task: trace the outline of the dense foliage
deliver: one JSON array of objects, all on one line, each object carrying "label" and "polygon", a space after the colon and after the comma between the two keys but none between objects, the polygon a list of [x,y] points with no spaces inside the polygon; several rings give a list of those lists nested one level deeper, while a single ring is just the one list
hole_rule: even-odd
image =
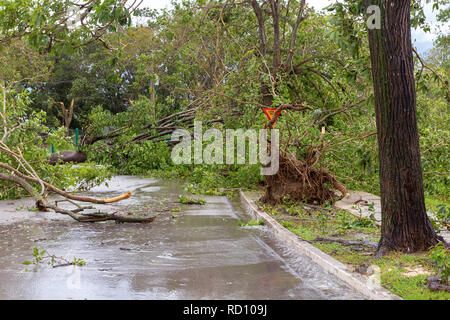
[{"label": "dense foliage", "polygon": [[[143,9],[135,11],[134,17],[145,24],[131,27],[131,20],[123,19],[120,5],[112,11],[114,1],[99,1],[92,9],[91,25],[105,23],[112,15],[116,21],[103,30],[101,42],[95,41],[83,30],[43,35],[43,26],[51,20],[41,9],[46,6],[58,8],[58,2],[37,3],[27,20],[31,26],[23,30],[26,42],[17,40],[8,32],[2,31],[1,65],[17,66],[9,69],[24,75],[2,73],[3,81],[17,81],[7,93],[8,101],[20,106],[16,117],[28,117],[27,125],[17,131],[17,141],[27,152],[28,161],[41,161],[41,174],[66,186],[74,182],[66,167],[49,167],[42,162],[48,155],[48,145],[52,144],[59,150],[71,148],[63,129],[50,130],[64,125],[61,103],[67,106],[74,100],[74,115],[71,128],[82,128],[85,138],[82,148],[88,152],[90,161],[113,166],[121,174],[160,174],[173,177],[188,177],[193,183],[213,192],[219,188],[250,187],[263,181],[257,165],[174,166],[170,158],[170,134],[160,134],[157,120],[196,108],[195,118],[218,128],[262,128],[267,121],[261,109],[262,105],[277,107],[284,104],[301,104],[310,107],[308,111],[285,111],[276,124],[287,150],[300,156],[320,139],[321,129],[325,126],[324,151],[319,165],[329,169],[348,188],[378,193],[379,187],[375,116],[366,28],[361,14],[364,7],[361,1],[342,1],[324,13],[315,12],[303,1],[283,1],[278,16],[261,4],[262,21],[258,19],[257,2],[229,5],[222,1],[209,2],[198,0],[175,4],[172,10],[159,12]],[[431,52],[417,58],[418,113],[426,194],[446,201],[449,193],[448,132],[448,34],[442,33]],[[16,1],[16,8],[9,1],[0,12],[3,30],[8,30],[8,24],[14,24],[13,10],[23,10],[26,5]],[[8,52],[18,52],[18,46],[29,55],[26,64],[16,62]],[[434,1],[441,21],[448,21],[448,9],[442,1]],[[423,13],[418,5],[413,11],[413,21],[416,26],[425,24]],[[2,198],[12,196],[12,189],[5,187],[2,192]],[[89,138],[102,136],[97,142],[86,143]],[[189,127],[192,120],[175,125]],[[144,134],[153,139],[137,139]],[[69,40],[63,43],[56,41],[65,37]],[[261,29],[266,37],[261,42]],[[52,49],[41,50],[51,44]]]}]

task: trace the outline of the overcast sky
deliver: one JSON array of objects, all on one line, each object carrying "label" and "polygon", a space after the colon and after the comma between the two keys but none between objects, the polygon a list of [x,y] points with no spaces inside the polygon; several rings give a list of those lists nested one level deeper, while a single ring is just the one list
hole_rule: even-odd
[{"label": "overcast sky", "polygon": [[[419,48],[422,53],[432,48],[433,41],[436,37],[436,33],[426,33],[421,30],[413,30],[413,37],[414,45]],[[170,8],[170,4],[173,0],[144,0],[140,7],[147,7],[155,9]],[[335,2],[335,0],[307,0],[307,4],[308,4],[318,10],[323,8],[330,4]],[[432,26],[436,19],[432,9],[432,3],[426,5],[426,12],[427,20]]]},{"label": "overcast sky", "polygon": [[[170,7],[171,0],[144,0],[142,6],[145,7],[149,7],[154,9],[158,9]],[[335,1],[327,0],[310,0],[306,3],[310,3],[310,5],[316,7],[316,9],[322,8]]]}]

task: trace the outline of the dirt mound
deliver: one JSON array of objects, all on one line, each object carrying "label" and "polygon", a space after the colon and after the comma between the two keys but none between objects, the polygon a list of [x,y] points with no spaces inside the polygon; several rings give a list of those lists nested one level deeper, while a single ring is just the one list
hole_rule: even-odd
[{"label": "dirt mound", "polygon": [[328,201],[334,203],[338,198],[335,192],[337,189],[343,196],[347,195],[347,191],[344,185],[338,182],[336,178],[327,170],[321,167],[316,166],[320,161],[320,156],[313,152],[309,152],[305,160],[299,160],[294,156],[280,149],[280,155],[279,170],[276,175],[265,177],[266,183],[265,194],[260,200],[261,202],[275,204],[282,202],[283,198],[287,197],[292,200],[305,202],[311,204],[323,204]]}]

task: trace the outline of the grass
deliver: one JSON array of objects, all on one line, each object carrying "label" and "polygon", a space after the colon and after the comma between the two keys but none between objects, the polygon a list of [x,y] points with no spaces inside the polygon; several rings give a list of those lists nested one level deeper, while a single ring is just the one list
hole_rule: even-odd
[{"label": "grass", "polygon": [[425,201],[427,210],[430,211],[436,211],[439,204],[440,205],[445,205],[449,207],[450,207],[450,203],[446,197],[436,198],[438,197],[425,197]]},{"label": "grass", "polygon": [[261,226],[265,224],[264,221],[258,219],[256,220],[250,220],[249,222],[245,223],[241,221],[238,221],[238,225],[241,227],[248,227]]},{"label": "grass", "polygon": [[[434,292],[428,289],[426,280],[429,275],[433,274],[433,267],[425,252],[422,254],[410,254],[392,253],[375,262],[381,269],[381,281],[383,286],[405,299],[412,300],[446,300],[450,299],[450,292]],[[405,276],[405,274],[411,274],[418,271],[424,274]]]},{"label": "grass", "polygon": [[[381,285],[395,294],[407,300],[450,300],[450,292],[441,291],[435,292],[428,289],[426,280],[428,276],[435,274],[434,266],[429,257],[429,252],[414,254],[391,253],[379,259],[374,257],[375,250],[367,247],[357,247],[345,246],[339,243],[321,242],[309,242],[314,246],[349,266],[351,270],[362,264],[371,264],[380,267]],[[337,238],[349,240],[362,240],[378,242],[380,235],[380,229],[373,221],[356,217],[344,211],[330,207],[317,210],[306,210],[304,204],[288,202],[274,207],[257,203],[263,210],[274,218],[283,226],[304,240],[310,241],[319,237]],[[436,205],[443,203],[437,201]]]}]

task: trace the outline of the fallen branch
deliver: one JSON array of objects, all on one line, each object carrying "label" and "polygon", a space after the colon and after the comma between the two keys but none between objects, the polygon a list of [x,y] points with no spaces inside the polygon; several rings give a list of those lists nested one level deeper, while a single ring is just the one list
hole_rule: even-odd
[{"label": "fallen branch", "polygon": [[149,217],[136,217],[117,214],[117,212],[111,213],[105,213],[101,212],[93,213],[82,214],[78,214],[71,210],[63,209],[55,205],[53,205],[46,203],[45,207],[49,208],[55,211],[55,212],[70,216],[72,218],[77,221],[82,222],[91,222],[114,221],[117,223],[149,223],[154,221],[157,216]]},{"label": "fallen branch", "polygon": [[74,264],[76,263],[71,262],[67,262],[69,263],[64,263],[56,265],[51,266],[54,268],[61,267],[76,265]]},{"label": "fallen branch", "polygon": [[[36,207],[41,211],[46,212],[52,210],[58,213],[67,215],[80,222],[92,222],[113,220],[120,223],[124,222],[143,223],[151,222],[156,218],[133,217],[129,215],[121,215],[116,212],[109,214],[100,212],[96,213],[79,214],[85,210],[94,208],[91,206],[82,207],[72,201],[78,201],[99,204],[109,204],[127,199],[132,196],[130,190],[116,197],[105,199],[100,199],[83,196],[73,195],[58,188],[40,178],[37,172],[25,158],[20,148],[15,146],[14,151],[6,142],[13,131],[20,127],[23,122],[19,122],[18,126],[14,121],[14,127],[11,129],[8,122],[7,103],[7,88],[0,82],[0,88],[2,96],[2,106],[0,110],[0,132],[3,133],[0,140],[0,150],[1,154],[8,157],[4,162],[0,162],[0,181],[5,181],[18,186],[23,189],[36,200]],[[57,202],[53,205],[48,203],[47,198],[48,191],[59,194],[77,207],[73,210],[69,210],[58,207]],[[70,121],[72,115],[74,100],[72,100],[70,110],[63,109],[64,116],[67,117],[66,126]],[[40,191],[33,185],[36,184],[40,186]],[[13,109],[18,107],[13,104]]]},{"label": "fallen branch", "polygon": [[197,199],[188,197],[181,195],[179,197],[179,203],[190,205],[205,205],[206,203],[206,201],[202,199]]},{"label": "fallen branch", "polygon": [[333,238],[327,238],[319,237],[317,238],[306,242],[330,242],[339,243],[345,246],[361,246],[368,247],[372,249],[376,249],[378,248],[378,244],[374,242],[362,240],[349,240]]},{"label": "fallen branch", "polygon": [[32,177],[28,176],[8,165],[4,163],[0,163],[0,168],[3,168],[15,174],[16,175],[7,177],[4,175],[0,176],[0,179],[6,180],[12,182],[19,184],[34,197],[32,190],[27,190],[30,188],[34,190],[32,186],[27,183],[28,186],[25,189],[23,182],[19,182],[16,178],[21,178],[28,181],[38,183],[42,182],[45,187],[50,191],[54,192],[68,199],[77,201],[93,203],[98,204],[105,204],[117,202],[131,197],[131,192],[129,191],[117,197],[106,199],[100,199],[88,197],[73,195],[57,188],[54,186],[42,180]]},{"label": "fallen branch", "polygon": [[42,211],[47,211],[51,208],[55,212],[69,216],[75,220],[81,222],[87,222],[116,221],[116,223],[149,223],[154,221],[157,217],[136,217],[118,214],[115,212],[110,214],[101,212],[82,214],[78,214],[81,212],[88,209],[93,209],[92,206],[83,207],[69,200],[75,200],[85,202],[89,202],[99,204],[106,204],[120,201],[129,198],[132,192],[128,191],[122,195],[114,198],[106,199],[100,199],[85,197],[75,196],[60,190],[44,181],[44,185],[48,187],[49,190],[58,190],[58,193],[69,199],[68,201],[77,206],[77,209],[71,210],[61,208],[57,206],[58,200],[55,205],[53,205],[48,203],[45,197],[39,194],[26,180],[34,182],[38,182],[36,178],[29,177],[3,163],[0,163],[0,167],[11,169],[11,170],[15,175],[0,173],[0,180],[11,182],[17,184],[29,193],[36,201],[36,206]]},{"label": "fallen branch", "polygon": [[[274,113],[274,115],[276,115],[280,113],[281,111],[286,110],[301,111],[308,110],[312,110],[312,108],[303,104],[282,104],[284,105],[280,105]],[[277,119],[275,116],[269,121],[268,126],[270,128],[272,128],[273,125]]]}]

